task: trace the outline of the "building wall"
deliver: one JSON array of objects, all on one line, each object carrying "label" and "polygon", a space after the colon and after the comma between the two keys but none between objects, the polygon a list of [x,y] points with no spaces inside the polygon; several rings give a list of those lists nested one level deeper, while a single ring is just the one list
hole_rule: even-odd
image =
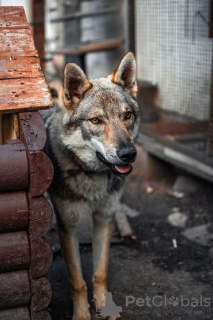
[{"label": "building wall", "polygon": [[[102,8],[106,6],[119,6],[121,11],[117,14],[113,14],[104,16],[98,16],[85,18],[78,20],[71,20],[64,23],[50,23],[50,19],[64,15],[64,14],[73,12],[72,4],[76,2],[65,2],[69,5],[63,5],[61,1],[53,0],[46,0],[45,4],[46,20],[46,52],[56,49],[75,44],[91,42],[107,39],[123,35],[124,31],[123,14],[123,0],[100,0],[79,2],[79,6],[78,10],[85,12],[95,11],[98,8]],[[109,75],[117,65],[124,52],[122,47],[120,50],[109,52],[88,53],[86,56],[86,71],[88,78],[95,78]],[[68,59],[61,59],[61,64],[65,65],[65,62],[72,62],[72,56],[69,56]]]},{"label": "building wall", "polygon": [[212,68],[212,40],[209,36],[209,18],[210,0],[136,0],[136,53],[138,68],[138,78],[144,80],[156,82],[159,86],[162,99],[162,108],[194,117],[201,120],[209,118],[210,106],[210,99]]}]

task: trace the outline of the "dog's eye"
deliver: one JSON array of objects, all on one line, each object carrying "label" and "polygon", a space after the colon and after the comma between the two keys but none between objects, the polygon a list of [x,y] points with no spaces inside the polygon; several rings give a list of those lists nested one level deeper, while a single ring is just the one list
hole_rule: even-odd
[{"label": "dog's eye", "polygon": [[130,119],[132,115],[132,112],[128,111],[130,112],[126,112],[125,115],[125,119]]},{"label": "dog's eye", "polygon": [[93,118],[89,120],[94,124],[98,124],[102,123],[102,120],[96,117]]}]

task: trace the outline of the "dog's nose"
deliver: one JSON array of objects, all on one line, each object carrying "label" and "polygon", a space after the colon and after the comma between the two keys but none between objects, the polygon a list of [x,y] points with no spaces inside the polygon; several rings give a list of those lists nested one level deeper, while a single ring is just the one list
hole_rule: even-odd
[{"label": "dog's nose", "polygon": [[127,146],[129,147],[124,146],[126,147],[121,147],[118,151],[117,153],[119,158],[123,161],[126,162],[133,162],[135,160],[137,153],[136,148],[133,146]]}]

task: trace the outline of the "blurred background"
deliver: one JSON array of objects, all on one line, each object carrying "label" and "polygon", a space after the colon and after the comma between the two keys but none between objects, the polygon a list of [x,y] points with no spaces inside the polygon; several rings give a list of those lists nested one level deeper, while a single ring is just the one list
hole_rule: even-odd
[{"label": "blurred background", "polygon": [[[138,309],[133,305],[127,309],[125,305],[125,296],[130,295],[137,297],[164,295],[171,298],[182,295],[187,298],[204,296],[212,299],[213,295],[212,283],[213,279],[213,225],[212,212],[213,202],[212,192],[213,172],[213,101],[212,97],[213,19],[213,0],[0,0],[0,6],[24,6],[41,62],[42,68],[55,100],[61,105],[61,97],[64,65],[69,62],[75,62],[83,68],[89,79],[106,76],[114,70],[125,53],[132,51],[135,55],[137,63],[138,101],[141,108],[141,123],[137,146],[138,154],[133,173],[128,177],[121,203],[123,215],[126,219],[128,234],[119,229],[119,216],[115,233],[111,242],[111,246],[108,283],[116,304],[123,307],[122,319],[142,319],[142,314],[135,313]],[[53,264],[47,275],[53,289],[53,298],[49,308],[54,319],[71,319],[70,292],[65,265],[62,256],[56,230],[51,230],[46,236],[53,250],[54,256]],[[213,308],[205,309],[200,306],[183,308],[175,309],[172,305],[167,308],[144,308],[143,320],[160,318],[174,320],[184,319],[191,320],[212,319]],[[92,225],[86,224],[81,234],[80,247],[83,264],[84,275],[89,285],[89,300],[92,300],[91,278],[92,270],[92,241],[91,237]],[[95,309],[92,316],[95,320]]]},{"label": "blurred background", "polygon": [[135,54],[137,62],[138,91],[138,100],[141,107],[141,121],[140,138],[144,143],[145,150],[151,154],[187,170],[203,178],[213,181],[213,121],[212,88],[212,48],[213,26],[213,0],[164,0],[158,1],[150,0],[26,0],[0,0],[1,6],[19,5],[24,6],[33,34],[34,39],[41,61],[43,71],[57,101],[61,105],[61,90],[64,66],[68,62],[75,62],[83,68],[89,79],[108,75],[116,68],[121,58],[126,52],[131,51]]}]

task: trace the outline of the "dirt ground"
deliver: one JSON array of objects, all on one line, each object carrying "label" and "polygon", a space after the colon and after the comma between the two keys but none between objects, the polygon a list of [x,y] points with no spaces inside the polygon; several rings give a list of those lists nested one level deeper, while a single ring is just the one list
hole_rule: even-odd
[{"label": "dirt ground", "polygon": [[[108,276],[108,291],[112,292],[114,302],[122,308],[121,319],[168,319],[175,320],[184,319],[191,320],[212,319],[213,309],[213,262],[212,211],[213,205],[212,184],[201,180],[197,180],[198,188],[190,193],[185,192],[175,194],[172,190],[176,176],[159,181],[147,181],[141,170],[134,170],[132,174],[128,177],[122,202],[140,213],[135,217],[128,217],[130,223],[137,239],[126,244],[120,241],[118,232],[116,230],[111,245]],[[54,258],[52,266],[47,275],[52,287],[53,292],[52,301],[49,308],[53,320],[72,319],[72,304],[70,298],[70,289],[65,264],[61,253],[56,231],[51,231],[46,235],[54,251]],[[86,239],[81,240],[80,247],[84,277],[88,286],[88,292],[91,309],[92,319],[98,319],[92,300],[92,254],[91,239],[86,234]]]}]

